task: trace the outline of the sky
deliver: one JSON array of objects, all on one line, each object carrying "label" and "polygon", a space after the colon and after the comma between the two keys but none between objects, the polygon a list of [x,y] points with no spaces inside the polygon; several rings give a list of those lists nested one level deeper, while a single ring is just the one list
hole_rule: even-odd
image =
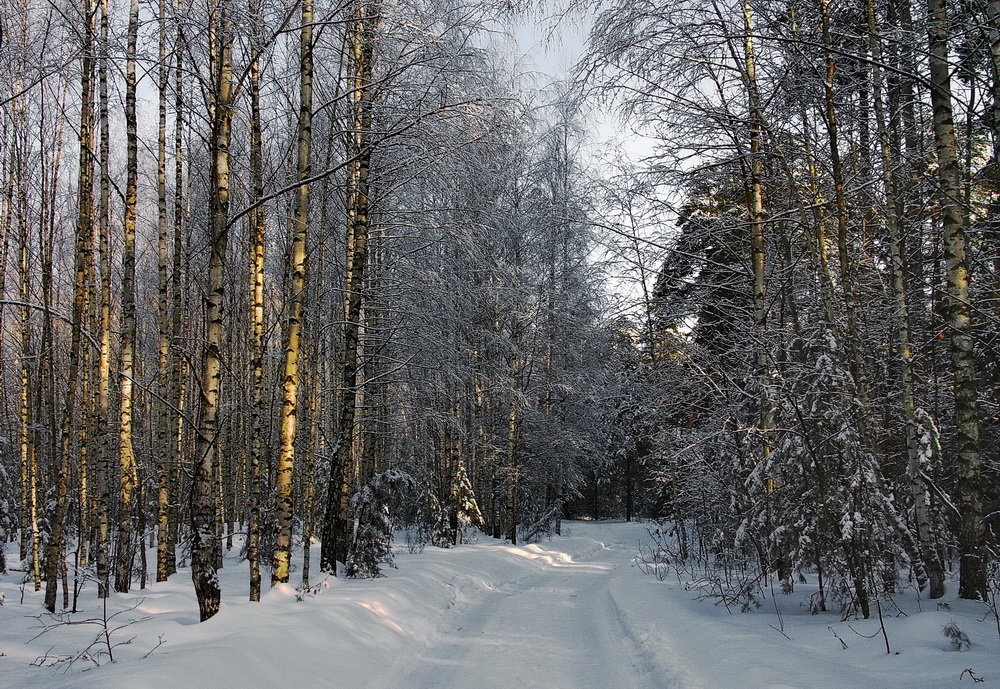
[{"label": "sky", "polygon": [[[523,15],[511,24],[510,31],[516,44],[515,52],[519,59],[518,63],[525,72],[535,75],[536,83],[540,86],[571,77],[573,69],[585,52],[587,38],[599,8],[592,7],[570,12],[560,12],[558,7],[564,3],[549,0],[535,13]],[[589,162],[599,164],[602,152],[616,148],[615,159],[620,158],[619,149],[631,160],[636,162],[652,153],[652,142],[634,132],[620,120],[610,107],[590,105],[586,110],[586,123],[589,141],[587,147]]]},{"label": "sky", "polygon": [[[575,65],[585,53],[587,38],[599,8],[595,7],[559,15],[557,5],[560,0],[548,0],[538,14],[520,18],[508,28],[515,42],[516,63],[523,71],[535,74],[535,82],[539,88],[553,82],[571,77]],[[616,174],[626,165],[640,166],[641,161],[654,153],[654,141],[634,131],[631,125],[622,121],[611,106],[591,103],[585,106],[583,123],[587,131],[582,150],[584,163],[598,174]],[[625,264],[616,259],[621,251],[621,238],[598,232],[608,240],[608,246],[596,249],[591,259],[603,263],[608,262],[605,286],[611,298],[611,315],[642,312],[642,290],[634,254],[626,251]],[[652,288],[662,251],[641,242],[641,261],[645,264],[647,288]],[[643,227],[642,234],[659,237],[664,227]],[[606,208],[598,211],[609,222],[616,222],[614,209]],[[560,17],[556,19],[545,19],[546,15]],[[623,218],[616,221],[628,225]]]}]

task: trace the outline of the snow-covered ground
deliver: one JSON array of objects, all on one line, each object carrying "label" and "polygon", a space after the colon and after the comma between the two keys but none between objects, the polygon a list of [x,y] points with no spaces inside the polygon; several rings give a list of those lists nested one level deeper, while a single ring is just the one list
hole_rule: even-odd
[{"label": "snow-covered ground", "polygon": [[[875,620],[841,623],[837,614],[809,615],[803,591],[779,597],[785,638],[771,604],[753,613],[734,613],[700,600],[674,578],[662,582],[642,574],[632,562],[647,533],[641,524],[568,522],[565,537],[516,548],[482,537],[479,544],[444,550],[429,548],[417,556],[402,551],[384,579],[355,581],[334,580],[303,596],[291,585],[271,590],[258,605],[247,602],[246,566],[229,558],[222,573],[224,600],[221,614],[200,625],[188,572],[184,569],[168,583],[110,598],[109,613],[124,610],[114,626],[137,620],[112,634],[111,643],[131,641],[114,649],[115,660],[59,662],[82,651],[101,631],[96,625],[63,626],[30,641],[40,627],[41,593],[21,593],[19,572],[0,578],[0,689],[165,689],[271,689],[275,687],[367,689],[520,689],[944,689],[950,687],[1000,687],[1000,642],[995,621],[982,606],[946,597],[947,609],[903,595],[895,601],[908,616],[890,616],[886,623],[893,654],[887,654]],[[951,651],[941,628],[954,621],[974,642],[969,651]],[[96,618],[100,613],[92,587],[82,595],[87,609],[72,619]],[[973,682],[966,669],[985,681]]]}]

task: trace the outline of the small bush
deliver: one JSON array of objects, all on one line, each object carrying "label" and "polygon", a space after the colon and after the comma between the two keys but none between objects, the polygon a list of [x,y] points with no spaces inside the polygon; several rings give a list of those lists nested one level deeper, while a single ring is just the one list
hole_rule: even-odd
[{"label": "small bush", "polygon": [[958,627],[954,622],[950,622],[944,626],[943,631],[944,636],[949,642],[950,650],[959,652],[967,650],[971,647],[972,643],[968,636],[962,631]]}]

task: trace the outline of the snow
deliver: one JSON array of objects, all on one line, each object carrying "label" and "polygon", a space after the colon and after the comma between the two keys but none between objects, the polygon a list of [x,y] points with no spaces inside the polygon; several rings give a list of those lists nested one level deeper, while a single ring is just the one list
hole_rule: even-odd
[{"label": "snow", "polygon": [[[887,656],[877,620],[840,621],[838,613],[808,614],[809,585],[777,598],[780,621],[770,599],[757,612],[728,614],[724,607],[696,599],[697,591],[684,578],[644,576],[633,563],[640,544],[649,542],[643,525],[612,522],[564,522],[566,536],[517,548],[488,538],[451,549],[426,548],[422,554],[397,553],[397,569],[385,569],[387,577],[371,580],[325,580],[305,594],[288,584],[269,590],[257,604],[247,602],[247,566],[232,557],[220,574],[225,598],[219,615],[200,625],[188,570],[145,590],[111,596],[108,613],[124,611],[115,621],[140,620],[112,634],[112,641],[132,641],[115,649],[115,662],[79,660],[71,666],[32,667],[37,657],[64,658],[82,651],[101,630],[95,625],[62,626],[31,640],[38,631],[42,595],[28,590],[21,603],[20,572],[0,578],[0,688],[161,689],[252,689],[269,687],[379,689],[592,689],[937,689],[1000,686],[1000,645],[996,623],[981,604],[946,597],[940,607],[905,591],[894,597],[904,616],[886,602],[887,630],[893,653]],[[969,651],[955,652],[942,630],[952,623],[972,639]],[[73,619],[100,616],[92,586],[80,598],[89,608]],[[962,672],[968,667],[987,681],[977,684]]]}]

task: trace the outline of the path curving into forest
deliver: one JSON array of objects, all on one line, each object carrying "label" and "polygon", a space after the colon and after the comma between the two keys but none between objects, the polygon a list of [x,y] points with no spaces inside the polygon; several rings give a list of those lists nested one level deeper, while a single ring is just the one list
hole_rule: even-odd
[{"label": "path curving into forest", "polygon": [[374,689],[583,689],[661,689],[684,686],[662,672],[636,640],[611,591],[629,566],[636,553],[636,542],[614,543],[562,539],[509,551],[516,556],[534,559],[541,565],[536,571],[506,586],[489,590],[482,598],[463,606],[445,620],[438,639],[430,640],[427,648],[399,662]]}]

